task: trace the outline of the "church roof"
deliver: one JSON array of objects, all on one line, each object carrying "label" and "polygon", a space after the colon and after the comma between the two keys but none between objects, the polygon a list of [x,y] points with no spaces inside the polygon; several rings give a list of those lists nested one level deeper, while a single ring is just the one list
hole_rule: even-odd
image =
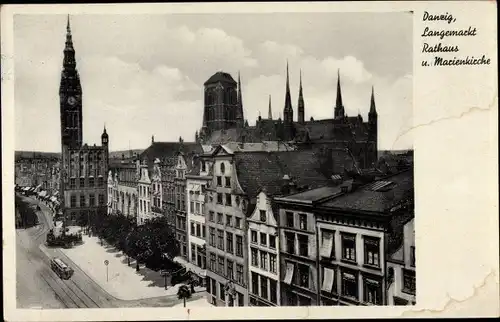
[{"label": "church roof", "polygon": [[236,82],[229,73],[224,72],[220,71],[211,76],[204,84],[204,85],[217,83],[218,82],[228,83],[234,85],[238,84]]}]

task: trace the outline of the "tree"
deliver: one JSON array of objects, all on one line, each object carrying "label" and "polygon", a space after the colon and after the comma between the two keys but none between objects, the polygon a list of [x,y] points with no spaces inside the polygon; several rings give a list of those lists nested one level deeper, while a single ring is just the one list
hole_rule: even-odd
[{"label": "tree", "polygon": [[183,301],[184,307],[186,307],[186,299],[190,298],[191,297],[191,293],[189,289],[186,285],[181,285],[183,286],[180,286],[177,293],[178,299],[182,299]]}]

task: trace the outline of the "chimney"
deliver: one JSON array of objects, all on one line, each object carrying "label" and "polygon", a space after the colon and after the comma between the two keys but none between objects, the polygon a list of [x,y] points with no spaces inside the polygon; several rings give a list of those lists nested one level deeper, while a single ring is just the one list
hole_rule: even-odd
[{"label": "chimney", "polygon": [[154,144],[154,135],[152,135],[151,145],[152,144]]}]

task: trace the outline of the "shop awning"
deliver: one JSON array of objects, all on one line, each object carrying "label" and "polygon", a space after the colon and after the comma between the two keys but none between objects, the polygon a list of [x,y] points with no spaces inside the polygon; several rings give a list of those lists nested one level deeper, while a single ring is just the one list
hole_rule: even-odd
[{"label": "shop awning", "polygon": [[331,256],[333,245],[333,234],[329,233],[324,233],[323,238],[323,242],[320,251],[320,255],[321,257],[330,258]]},{"label": "shop awning", "polygon": [[185,270],[192,272],[197,275],[201,277],[206,277],[206,269],[203,269],[189,262],[183,258],[179,256],[178,256],[173,259],[173,261],[181,265],[187,269]]},{"label": "shop awning", "polygon": [[37,194],[41,197],[47,196],[46,195],[47,192],[46,191],[42,191]]},{"label": "shop awning", "polygon": [[326,268],[325,266],[323,275],[323,281],[321,290],[328,292],[331,292],[332,290],[334,279],[334,270],[329,268]]},{"label": "shop awning", "polygon": [[293,277],[295,265],[292,263],[287,263],[286,267],[286,273],[284,281],[285,283],[290,285]]},{"label": "shop awning", "polygon": [[40,184],[33,190],[36,192],[38,192],[41,188],[41,184]]}]

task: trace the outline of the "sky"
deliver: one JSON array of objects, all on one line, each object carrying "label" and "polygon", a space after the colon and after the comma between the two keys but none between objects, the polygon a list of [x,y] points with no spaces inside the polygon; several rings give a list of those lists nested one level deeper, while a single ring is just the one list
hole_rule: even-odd
[{"label": "sky", "polygon": [[[273,118],[282,117],[285,97],[286,62],[289,63],[291,95],[296,120],[300,70],[302,75],[306,119],[333,118],[338,71],[341,79],[343,101],[347,115],[353,116],[360,113],[366,121],[369,109],[371,90],[373,85],[379,120],[379,149],[412,149],[411,133],[398,137],[412,126],[413,78],[412,18],[410,13],[299,13],[100,15],[70,15],[74,47],[83,91],[83,135],[85,144],[98,144],[105,124],[109,136],[111,151],[149,147],[153,134],[155,141],[176,141],[181,137],[186,141],[194,141],[194,133],[202,126],[203,104],[203,83],[217,71],[229,72],[236,80],[239,72],[241,76],[244,116],[252,126],[259,115],[267,119],[269,95],[271,95]],[[16,15],[14,19],[15,131],[15,149],[60,152],[59,87],[66,30],[66,15]]]}]

